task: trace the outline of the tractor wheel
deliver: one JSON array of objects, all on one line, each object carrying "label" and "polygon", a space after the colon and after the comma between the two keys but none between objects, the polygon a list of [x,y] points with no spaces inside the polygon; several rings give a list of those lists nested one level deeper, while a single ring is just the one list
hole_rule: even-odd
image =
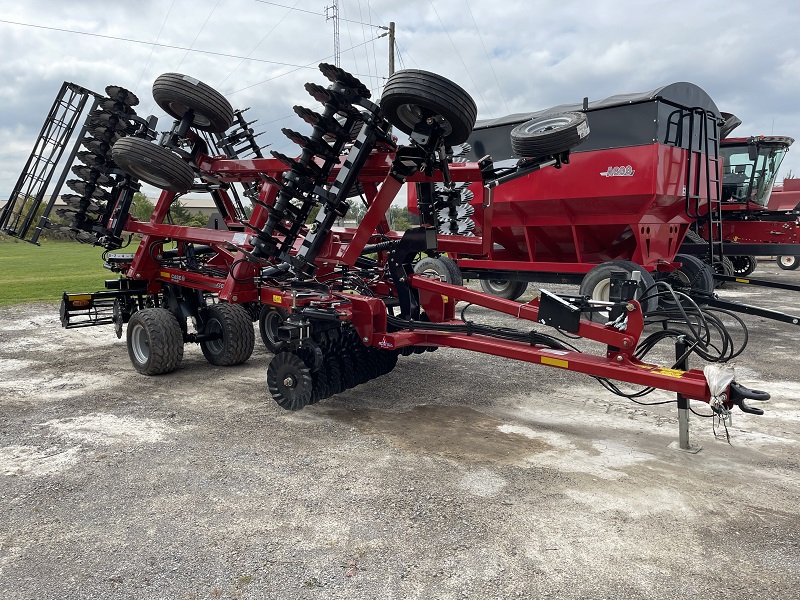
[{"label": "tractor wheel", "polygon": [[438,121],[445,129],[444,142],[451,146],[465,142],[471,133],[477,116],[477,107],[470,95],[458,85],[439,75],[425,71],[413,69],[397,71],[387,79],[380,102],[380,106],[390,123],[405,133],[410,134],[418,124],[430,119]]},{"label": "tractor wheel", "polygon": [[230,366],[240,364],[248,360],[254,350],[255,336],[251,317],[245,308],[236,304],[221,303],[209,306],[203,312],[203,317],[205,322],[202,333],[220,334],[220,338],[200,342],[201,350],[209,363],[219,366]]},{"label": "tractor wheel", "polygon": [[582,143],[589,133],[588,117],[583,113],[572,112],[559,113],[533,119],[516,126],[510,133],[512,147],[515,153],[521,157],[539,158],[547,156],[560,154]]},{"label": "tractor wheel", "polygon": [[183,332],[177,319],[169,310],[161,308],[149,308],[135,312],[131,317],[127,327],[126,341],[130,359],[135,369],[140,373],[147,375],[157,375],[171,372],[177,369],[183,357],[184,349]]},{"label": "tractor wheel", "polygon": [[302,409],[310,403],[312,398],[313,382],[311,372],[302,359],[294,353],[286,352],[278,352],[270,362],[267,369],[267,386],[272,397],[282,408],[293,411]]},{"label": "tractor wheel", "polygon": [[194,178],[194,172],[191,166],[166,148],[140,138],[124,137],[115,143],[112,150],[112,157],[115,163],[126,172],[154,186],[164,190],[183,194],[191,188]]},{"label": "tractor wheel", "polygon": [[745,277],[750,275],[757,268],[758,262],[756,256],[746,255],[739,255],[730,257],[734,267],[734,275],[738,277]]},{"label": "tractor wheel", "polygon": [[414,272],[425,276],[438,279],[446,283],[454,285],[463,285],[463,279],[460,270],[455,262],[447,256],[441,256],[436,258],[428,257],[421,259],[414,267]]},{"label": "tractor wheel", "polygon": [[777,257],[776,261],[780,269],[785,270],[796,270],[800,265],[800,256],[787,255],[783,255]]},{"label": "tractor wheel", "polygon": [[[585,275],[581,283],[579,293],[594,300],[609,301],[611,286],[611,274],[616,271],[624,271],[629,274],[636,272],[640,273],[641,279],[638,285],[639,289],[636,295],[637,300],[641,298],[641,308],[645,315],[658,309],[658,301],[653,289],[647,290],[656,284],[652,275],[641,266],[631,261],[623,260],[613,260],[597,265]],[[591,312],[591,320],[599,322],[607,320],[607,311]]]},{"label": "tractor wheel", "polygon": [[480,279],[480,285],[483,291],[489,294],[502,298],[512,300],[516,300],[526,292],[528,286],[528,282],[499,279]]},{"label": "tractor wheel", "polygon": [[261,310],[259,317],[259,329],[262,341],[268,350],[274,354],[285,348],[286,343],[278,339],[277,334],[278,327],[280,327],[289,316],[289,312],[283,308],[266,305],[264,305]]},{"label": "tractor wheel", "polygon": [[165,73],[156,78],[152,87],[153,98],[160,107],[171,116],[178,120],[182,119],[185,113],[190,110],[194,112],[192,127],[213,133],[222,133],[232,125],[234,117],[233,109],[228,101],[223,95],[204,83],[189,76],[176,73]]}]

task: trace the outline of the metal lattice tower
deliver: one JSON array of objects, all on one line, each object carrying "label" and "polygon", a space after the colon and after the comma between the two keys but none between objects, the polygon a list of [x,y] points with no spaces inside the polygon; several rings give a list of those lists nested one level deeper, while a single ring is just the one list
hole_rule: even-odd
[{"label": "metal lattice tower", "polygon": [[334,63],[336,67],[340,67],[340,43],[339,20],[339,13],[338,0],[332,0],[332,5],[325,8],[326,12],[326,20],[332,20],[334,29]]}]

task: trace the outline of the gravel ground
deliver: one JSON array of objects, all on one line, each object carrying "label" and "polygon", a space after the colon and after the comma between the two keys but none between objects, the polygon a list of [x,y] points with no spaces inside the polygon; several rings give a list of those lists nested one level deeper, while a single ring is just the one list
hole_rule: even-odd
[{"label": "gravel ground", "polygon": [[[796,368],[797,328],[748,316],[752,337],[746,353],[735,361],[740,382],[772,392],[764,417],[734,413],[728,442],[713,432],[711,419],[692,418],[691,441],[704,449],[693,455],[669,447],[677,438],[676,405],[640,406],[608,393],[589,377],[451,349],[401,359],[393,373],[296,413],[283,412],[268,396],[263,378],[270,355],[260,346],[245,365],[225,368],[209,366],[197,346],[188,346],[181,369],[167,376],[138,376],[110,326],[63,331],[54,305],[0,308],[0,594],[3,599],[154,598],[330,599],[347,598],[790,598],[800,589],[799,479],[800,383]],[[791,293],[729,285],[720,295],[755,304],[800,312]],[[800,283],[800,272],[784,272],[766,261],[756,274]],[[646,401],[671,400],[670,394],[656,393]]]}]

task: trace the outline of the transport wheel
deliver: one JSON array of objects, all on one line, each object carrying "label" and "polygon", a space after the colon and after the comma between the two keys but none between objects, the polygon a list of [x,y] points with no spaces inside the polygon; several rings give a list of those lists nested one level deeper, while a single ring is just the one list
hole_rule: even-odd
[{"label": "transport wheel", "polygon": [[223,95],[204,83],[189,76],[176,73],[165,73],[156,78],[152,87],[153,98],[160,107],[171,116],[178,120],[182,119],[185,113],[190,110],[194,112],[192,127],[214,133],[222,133],[232,125],[234,117],[233,109],[228,101]]},{"label": "transport wheel", "polygon": [[312,398],[313,379],[309,369],[301,358],[295,354],[288,352],[278,352],[270,362],[267,369],[267,385],[272,398],[283,408],[287,410],[300,410],[309,404]]},{"label": "transport wheel", "polygon": [[[643,313],[646,315],[658,309],[658,300],[655,294],[655,289],[647,290],[656,284],[653,276],[641,266],[631,261],[623,260],[614,260],[602,263],[596,266],[585,275],[581,283],[579,293],[594,300],[609,301],[611,286],[611,274],[616,271],[624,271],[629,274],[636,272],[640,273],[641,279],[638,285],[639,289],[635,298],[640,301]],[[607,311],[591,312],[591,320],[598,322],[606,322],[608,315]]]},{"label": "transport wheel", "polygon": [[734,274],[738,277],[745,277],[750,275],[757,268],[758,262],[756,256],[746,255],[739,255],[730,257],[734,267]]},{"label": "transport wheel", "polygon": [[129,356],[134,368],[140,373],[147,375],[157,375],[171,372],[177,369],[183,357],[184,351],[183,332],[177,319],[169,310],[161,308],[148,308],[136,312],[131,316],[127,329],[126,339]]},{"label": "transport wheel", "polygon": [[480,279],[480,285],[483,291],[489,294],[502,298],[512,300],[516,300],[526,292],[528,286],[528,282],[499,279]]},{"label": "transport wheel", "polygon": [[455,261],[445,256],[441,256],[436,258],[426,257],[420,260],[414,267],[415,273],[440,280],[446,283],[459,286],[463,285],[463,279],[460,270]]},{"label": "transport wheel", "polygon": [[575,112],[565,112],[532,119],[517,126],[510,133],[512,148],[518,156],[536,158],[560,154],[582,143],[589,133],[588,117],[583,113]]},{"label": "transport wheel", "polygon": [[126,172],[154,186],[164,190],[183,194],[191,188],[194,178],[194,171],[190,165],[164,147],[139,138],[125,137],[117,141],[112,148],[112,157],[115,163]]},{"label": "transport wheel", "polygon": [[432,118],[440,122],[445,131],[444,142],[451,146],[465,142],[471,133],[477,116],[477,106],[469,94],[458,85],[439,75],[425,71],[412,69],[398,71],[391,75],[386,82],[380,102],[380,106],[390,123],[405,133],[411,134],[416,125]]},{"label": "transport wheel", "polygon": [[[675,262],[682,262],[681,266],[667,275],[663,280],[668,283],[675,289],[691,296],[693,291],[702,294],[711,294],[714,290],[714,281],[712,267],[695,256],[679,254],[675,256]],[[664,296],[661,300],[666,307],[674,307],[674,302],[671,298]],[[702,298],[694,298],[698,303],[702,303]]]},{"label": "transport wheel", "polygon": [[796,270],[800,265],[800,256],[785,255],[777,257],[776,261],[780,269],[785,270]]},{"label": "transport wheel", "polygon": [[277,338],[277,330],[289,316],[289,312],[285,308],[264,305],[260,311],[259,320],[259,329],[262,341],[268,350],[274,354],[285,348],[286,344]]},{"label": "transport wheel", "polygon": [[236,304],[221,303],[209,306],[202,312],[205,323],[202,333],[220,334],[220,338],[200,342],[201,350],[209,363],[219,366],[230,366],[244,363],[251,355],[254,348],[255,338],[253,325],[250,315],[244,307]]}]

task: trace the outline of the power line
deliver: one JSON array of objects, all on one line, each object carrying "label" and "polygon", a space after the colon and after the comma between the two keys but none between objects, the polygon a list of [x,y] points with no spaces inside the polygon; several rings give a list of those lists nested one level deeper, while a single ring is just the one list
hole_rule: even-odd
[{"label": "power line", "polygon": [[469,5],[469,0],[464,0],[480,40],[489,65],[497,85],[507,113],[511,113],[507,103],[503,91],[496,74],[479,29],[476,21]]},{"label": "power line", "polygon": [[[268,79],[255,83],[237,90],[224,93],[227,95],[231,95],[266,83],[295,72],[303,68],[314,69],[318,67],[319,63],[332,58],[332,54],[305,65],[298,65],[293,69],[277,75]],[[372,39],[356,45],[343,51],[347,52],[361,46],[375,41],[388,35],[388,33],[384,33]],[[359,77],[374,77],[370,74],[360,74],[356,73],[352,75]],[[380,77],[378,79],[384,79],[386,78]],[[292,67],[296,65],[288,65]]]},{"label": "power line", "polygon": [[[272,34],[275,30],[286,18],[290,14],[291,8],[287,13],[283,15],[279,21],[273,25],[273,26],[261,39],[252,50],[248,53],[247,58],[249,58],[256,49],[262,44],[264,40]],[[230,71],[219,85],[220,86],[224,84],[230,77],[243,63],[247,59],[243,58],[237,65],[235,68]],[[296,6],[302,0],[296,0],[295,5]]]},{"label": "power line", "polygon": [[[151,59],[155,49],[155,43],[151,49],[150,53],[147,60],[144,65],[139,78],[135,87],[134,88],[134,94],[138,89],[138,87],[142,79]],[[162,23],[156,38],[156,43],[160,38],[160,36],[164,28],[174,5],[174,0],[170,4],[169,8]]]},{"label": "power line", "polygon": [[128,38],[99,34],[46,26],[11,21],[0,18],[0,23],[4,23],[14,25],[81,35],[100,38],[139,44],[149,46],[155,46],[172,49],[182,50],[217,56],[228,58],[241,59],[282,66],[302,68],[312,68],[306,66],[289,63],[242,56],[212,51],[189,48],[167,44],[150,42]]},{"label": "power line", "polygon": [[490,117],[493,117],[491,111],[489,111],[488,106],[480,91],[480,89],[473,78],[472,79],[471,71],[467,66],[441,18],[432,1],[433,0],[428,0],[441,25],[452,45],[464,68],[468,75],[484,106],[486,107]]},{"label": "power line", "polygon": [[[265,0],[255,0],[255,1],[266,4],[301,12],[318,16],[326,17],[325,13],[322,13],[291,7],[274,2],[272,2]],[[386,27],[378,26],[358,21],[353,21],[343,18],[342,21],[347,21],[358,24],[374,26],[383,29],[389,29]]]}]

